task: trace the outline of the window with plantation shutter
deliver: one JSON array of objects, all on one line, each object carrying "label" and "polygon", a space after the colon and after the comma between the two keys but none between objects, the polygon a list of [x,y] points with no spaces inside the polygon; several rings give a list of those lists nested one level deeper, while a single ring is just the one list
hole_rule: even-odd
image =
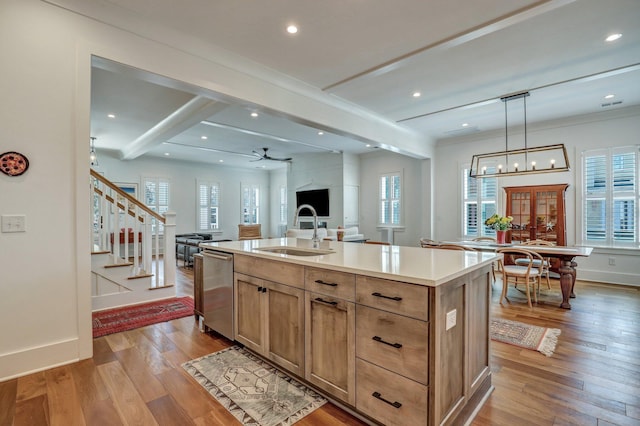
[{"label": "window with plantation shutter", "polygon": [[280,224],[286,224],[287,222],[287,192],[286,187],[282,186],[280,188],[280,193],[279,214]]},{"label": "window with plantation shutter", "polygon": [[639,181],[640,160],[639,155],[639,146],[633,146],[587,151],[582,154],[583,170],[583,220],[582,241],[587,244],[606,246],[637,245],[639,241],[638,222],[640,218],[638,211],[638,205],[640,200]]},{"label": "window with plantation shutter", "polygon": [[401,188],[402,184],[401,173],[392,173],[390,174],[385,174],[380,176],[379,225],[401,225],[402,209]]},{"label": "window with plantation shutter", "polygon": [[[144,195],[145,205],[150,209],[162,215],[163,215],[169,210],[169,181],[161,178],[144,178]],[[161,235],[164,231],[162,223],[157,223],[156,219],[152,219],[152,232],[156,232],[156,226],[160,226],[158,231]]]},{"label": "window with plantation shutter", "polygon": [[197,186],[197,197],[198,201],[197,210],[197,218],[198,230],[203,231],[215,230],[220,228],[219,217],[219,212],[220,188],[218,183],[215,183],[203,181],[198,181]]},{"label": "window with plantation shutter", "polygon": [[259,186],[251,184],[241,184],[241,210],[242,214],[241,219],[241,224],[258,224],[259,223]]},{"label": "window with plantation shutter", "polygon": [[[497,178],[481,178],[477,179],[469,176],[469,168],[462,168],[462,178],[463,186],[462,190],[463,198],[463,236],[467,237],[490,236],[495,236],[495,230],[484,225],[484,221],[489,217],[496,213],[497,187]],[[486,172],[495,173],[495,168],[488,168]]]}]

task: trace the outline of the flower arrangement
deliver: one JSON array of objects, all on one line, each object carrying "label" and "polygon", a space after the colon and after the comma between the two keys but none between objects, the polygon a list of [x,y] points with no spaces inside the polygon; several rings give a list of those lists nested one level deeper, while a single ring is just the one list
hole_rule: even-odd
[{"label": "flower arrangement", "polygon": [[495,214],[485,220],[484,224],[487,226],[492,228],[496,230],[505,230],[511,227],[511,223],[514,217],[510,216],[502,216]]}]

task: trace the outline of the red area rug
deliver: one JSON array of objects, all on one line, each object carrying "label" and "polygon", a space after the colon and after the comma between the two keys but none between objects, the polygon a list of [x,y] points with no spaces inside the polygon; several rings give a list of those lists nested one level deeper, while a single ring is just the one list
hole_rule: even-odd
[{"label": "red area rug", "polygon": [[187,297],[168,299],[142,304],[94,312],[92,324],[94,338],[110,334],[129,330],[153,324],[180,318],[194,314],[194,303],[192,298]]}]

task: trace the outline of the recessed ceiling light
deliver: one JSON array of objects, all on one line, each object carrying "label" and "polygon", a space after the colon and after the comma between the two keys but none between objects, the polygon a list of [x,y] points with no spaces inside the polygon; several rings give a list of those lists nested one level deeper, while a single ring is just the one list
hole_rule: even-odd
[{"label": "recessed ceiling light", "polygon": [[170,156],[170,153],[166,152],[163,154],[166,156]]},{"label": "recessed ceiling light", "polygon": [[264,165],[262,165],[261,168],[263,168],[263,169],[267,167]]},{"label": "recessed ceiling light", "polygon": [[367,148],[371,147],[371,144],[367,144],[365,145]]},{"label": "recessed ceiling light", "polygon": [[202,140],[207,140],[208,138],[208,137],[204,135],[202,136],[201,137]]},{"label": "recessed ceiling light", "polygon": [[225,161],[222,159],[220,159],[219,162],[222,163]]},{"label": "recessed ceiling light", "polygon": [[467,127],[470,125],[468,123],[464,123],[463,122],[462,127]]},{"label": "recessed ceiling light", "polygon": [[286,27],[288,28],[286,29],[289,34],[296,34],[298,31],[298,27],[295,25],[292,24]]},{"label": "recessed ceiling light", "polygon": [[114,118],[116,117],[115,114],[114,114],[111,113],[106,116],[109,118]]},{"label": "recessed ceiling light", "polygon": [[615,97],[615,95],[613,94],[609,94],[604,97],[606,99],[611,99]]},{"label": "recessed ceiling light", "polygon": [[620,33],[616,33],[614,34],[610,34],[612,35],[607,36],[605,40],[608,42],[611,42],[617,40],[622,37],[622,34]]},{"label": "recessed ceiling light", "polygon": [[322,131],[318,131],[318,135],[322,136],[323,134],[324,136],[324,132]]},{"label": "recessed ceiling light", "polygon": [[417,98],[421,96],[421,93],[417,91],[415,92],[411,95],[415,98]]},{"label": "recessed ceiling light", "polygon": [[249,115],[252,115],[250,116],[254,118],[258,117],[258,113],[257,112],[253,112]]}]

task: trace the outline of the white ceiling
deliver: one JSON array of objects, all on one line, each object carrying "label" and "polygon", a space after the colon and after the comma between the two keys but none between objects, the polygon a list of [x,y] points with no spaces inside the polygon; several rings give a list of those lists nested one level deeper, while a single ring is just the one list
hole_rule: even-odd
[{"label": "white ceiling", "polygon": [[[528,90],[527,119],[529,123],[640,104],[640,0],[553,0],[549,1],[495,0],[476,1],[460,0],[401,0],[373,3],[363,0],[272,0],[264,2],[195,0],[172,1],[112,0],[51,0],[56,4],[116,26],[118,16],[132,17],[167,31],[185,34],[219,49],[218,61],[249,61],[307,84],[436,140],[468,133],[504,128],[504,95]],[[208,102],[201,99],[192,100],[200,91],[97,59],[93,76],[92,107],[92,132],[98,148],[119,150],[122,156],[152,155],[196,161],[217,162],[243,167],[282,167],[284,163],[269,161],[252,162],[246,154],[268,146],[273,157],[287,157],[306,152],[367,152],[366,141],[326,132],[321,137],[312,123],[300,123],[276,112],[261,112],[258,118],[249,117],[252,108],[239,102],[227,104],[212,100],[204,110],[211,114],[203,118],[219,126],[202,124],[203,117],[194,116],[187,110],[174,114],[188,102]],[[290,36],[283,29],[291,22],[300,27],[298,35]],[[603,39],[614,32],[624,34],[619,40],[609,43]],[[116,119],[106,119],[108,112],[116,112]],[[613,100],[604,100],[606,94],[615,94]],[[416,90],[421,92],[419,99],[411,96]],[[174,113],[173,122],[162,121]]]}]

